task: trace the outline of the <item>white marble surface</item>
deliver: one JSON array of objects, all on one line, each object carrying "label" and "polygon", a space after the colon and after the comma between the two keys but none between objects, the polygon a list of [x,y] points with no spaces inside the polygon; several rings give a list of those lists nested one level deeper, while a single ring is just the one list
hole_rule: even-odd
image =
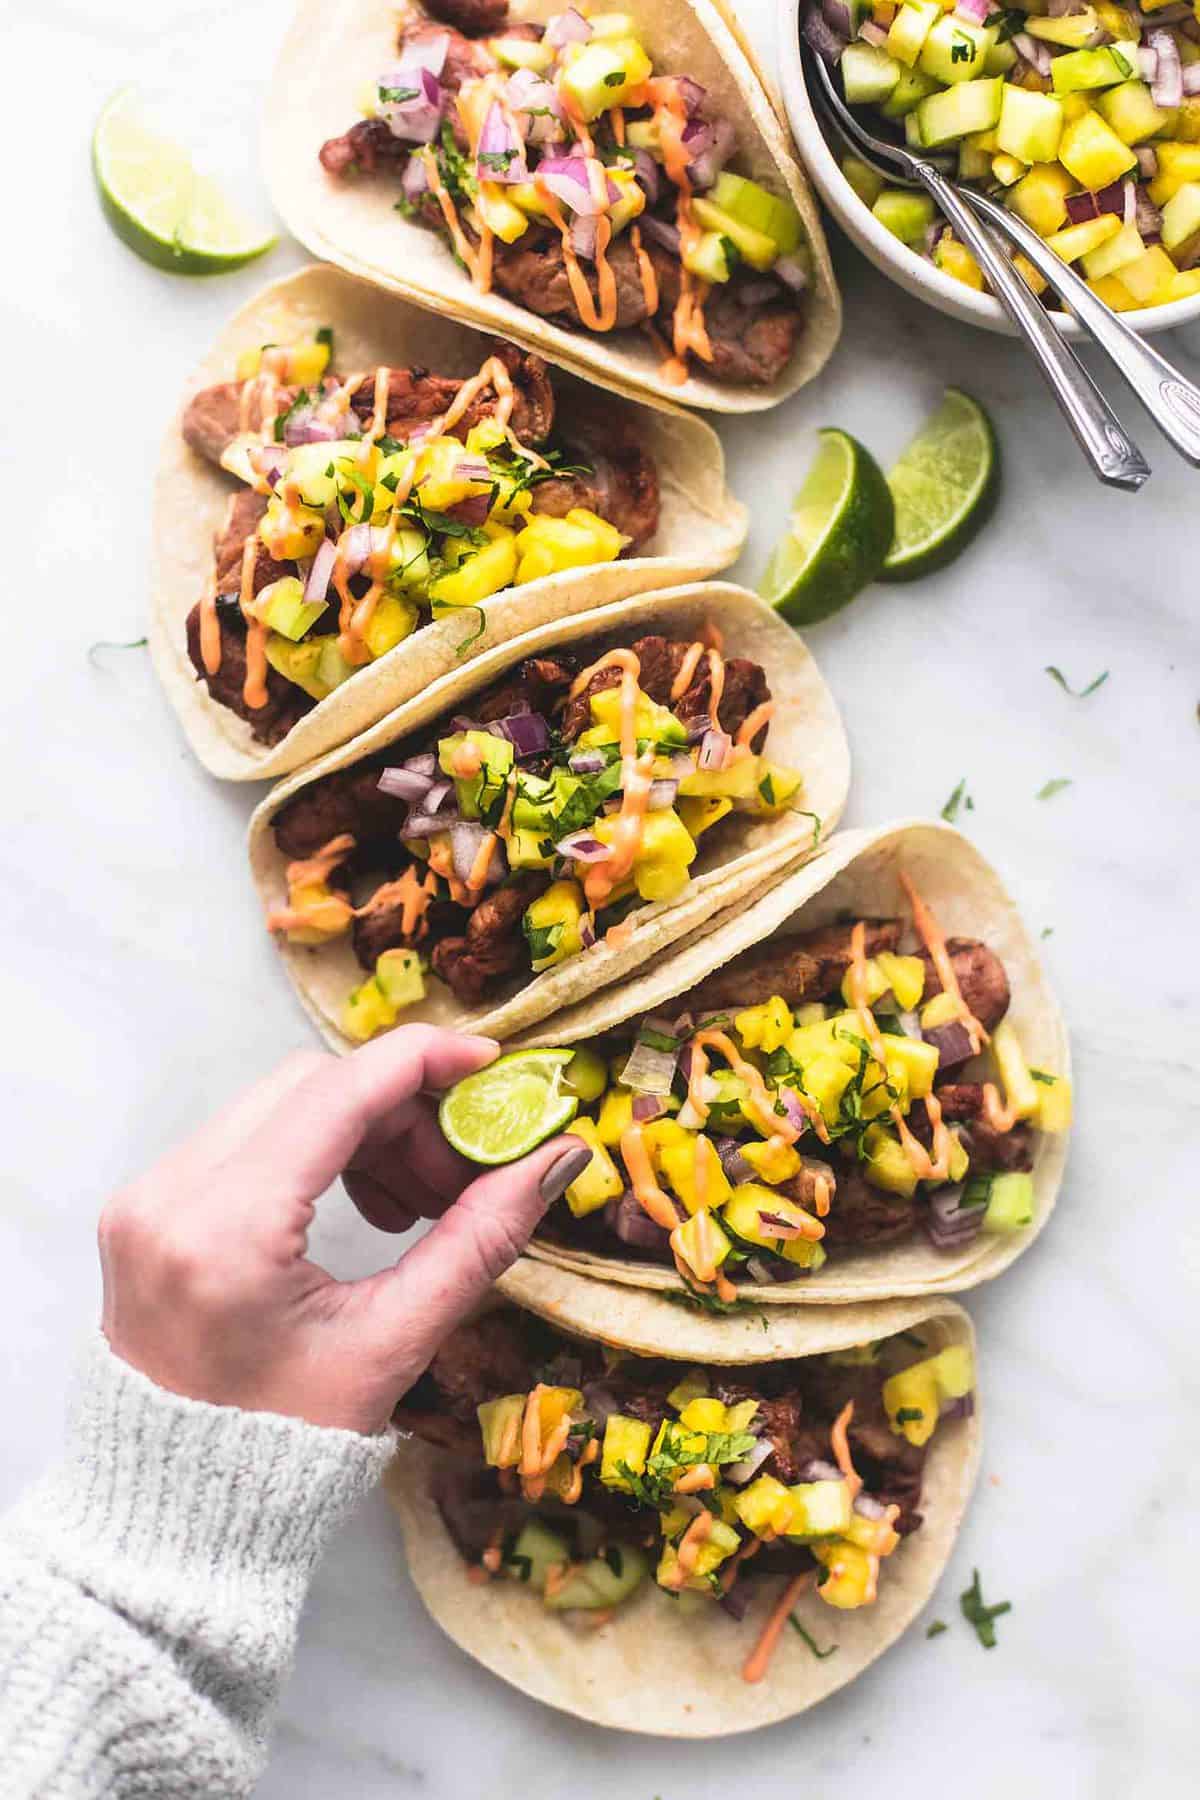
[{"label": "white marble surface", "polygon": [[[735,486],[755,509],[744,575],[756,577],[822,423],[845,425],[890,458],[948,380],[977,391],[995,415],[1008,465],[1004,499],[987,537],[951,571],[914,589],[876,589],[811,639],[846,713],[857,762],[849,823],[938,809],[961,777],[976,802],[962,823],[1008,875],[1037,930],[1073,1027],[1080,1100],[1075,1152],[1057,1219],[1028,1259],[970,1304],[982,1329],[989,1421],[982,1486],[934,1608],[952,1629],[932,1643],[920,1632],[812,1715],[749,1739],[695,1748],[607,1736],[540,1710],[464,1661],[425,1618],[407,1583],[381,1501],[369,1506],[336,1546],[315,1582],[264,1800],[469,1793],[639,1800],[882,1792],[1174,1797],[1195,1792],[1197,1403],[1196,1026],[1199,477],[1174,460],[1130,402],[1126,410],[1157,470],[1136,500],[1094,486],[1017,348],[923,311],[842,246],[847,334],[825,375],[778,413],[724,429]],[[141,266],[107,233],[92,198],[86,144],[99,103],[121,80],[171,81],[184,121],[204,109],[229,159],[248,155],[255,107],[287,9],[275,0],[45,0],[7,13],[0,149],[7,178],[0,294],[11,661],[0,720],[4,821],[0,906],[7,1028],[0,1039],[5,1099],[0,1499],[54,1455],[72,1348],[97,1306],[93,1221],[105,1191],[306,1033],[252,907],[241,842],[251,794],[215,785],[191,761],[140,651],[87,659],[89,643],[143,631],[147,496],[156,443],[188,364],[239,299],[300,259],[285,245],[260,267],[208,284],[173,280]],[[386,1254],[335,1197],[322,1214],[320,1247],[344,1270]],[[1015,1602],[989,1655],[958,1618],[956,1597],[978,1564],[988,1596]],[[1108,668],[1110,681],[1086,702],[1067,697],[1042,671],[1053,662],[1078,686]],[[748,27],[770,55],[766,0],[743,0]],[[1036,791],[1057,775],[1074,785],[1047,802]]]}]

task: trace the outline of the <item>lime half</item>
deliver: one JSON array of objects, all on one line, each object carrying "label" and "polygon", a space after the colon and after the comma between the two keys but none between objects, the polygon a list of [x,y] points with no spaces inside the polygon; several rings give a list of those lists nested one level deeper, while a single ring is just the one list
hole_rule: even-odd
[{"label": "lime half", "polygon": [[887,478],[895,504],[895,538],[880,577],[889,581],[907,581],[946,566],[966,547],[989,517],[998,490],[1000,462],[998,445],[992,423],[979,403],[960,390],[948,387],[939,407],[913,439]]},{"label": "lime half", "polygon": [[817,622],[840,610],[877,576],[893,537],[893,502],[881,470],[864,446],[844,431],[828,428],[821,431],[819,450],[795,502],[787,533],[773,552],[759,592],[794,625]]},{"label": "lime half", "polygon": [[564,1073],[574,1054],[570,1049],[534,1049],[510,1053],[459,1082],[444,1095],[439,1108],[439,1122],[445,1138],[464,1156],[477,1164],[498,1165],[515,1161],[570,1124],[578,1111],[579,1097],[564,1087]]},{"label": "lime half", "polygon": [[152,130],[142,118],[136,93],[127,87],[113,96],[103,110],[92,138],[93,168],[103,212],[118,236],[144,260],[158,268],[186,274],[211,274],[238,268],[269,250],[277,240],[252,225],[229,203],[213,180],[196,172],[187,152]]}]

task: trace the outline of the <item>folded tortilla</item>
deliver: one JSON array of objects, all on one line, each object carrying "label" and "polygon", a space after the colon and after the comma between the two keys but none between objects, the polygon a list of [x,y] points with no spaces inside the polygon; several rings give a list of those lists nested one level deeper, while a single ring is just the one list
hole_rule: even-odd
[{"label": "folded tortilla", "polygon": [[[597,1725],[682,1739],[725,1736],[791,1718],[849,1683],[905,1631],[930,1598],[949,1560],[977,1472],[982,1431],[977,1387],[973,1417],[942,1422],[929,1445],[922,1484],[922,1524],[887,1560],[874,1604],[837,1613],[812,1593],[801,1596],[794,1614],[821,1646],[836,1641],[837,1653],[818,1660],[797,1633],[784,1632],[764,1681],[747,1685],[739,1672],[762,1626],[758,1610],[739,1624],[715,1607],[699,1606],[682,1617],[660,1591],[643,1590],[603,1629],[574,1633],[519,1585],[501,1580],[473,1586],[431,1496],[430,1483],[439,1452],[417,1439],[403,1442],[385,1478],[385,1491],[402,1524],[406,1565],[429,1614],[461,1649],[511,1685],[541,1701]],[[957,1304],[940,1297],[818,1312],[782,1307],[750,1320],[694,1315],[655,1296],[630,1294],[554,1269],[531,1286],[527,1263],[500,1281],[504,1295],[560,1326],[642,1355],[735,1366],[839,1350],[916,1328],[932,1352],[951,1344],[975,1345],[971,1320]]]},{"label": "folded tortilla", "polygon": [[[189,382],[164,442],[155,489],[153,524],[154,571],[150,639],[156,669],[197,756],[213,774],[235,780],[278,778],[329,751],[473,658],[543,623],[657,587],[713,573],[735,560],[746,538],[746,512],[726,488],[720,440],[704,422],[660,400],[612,398],[613,411],[631,419],[658,469],[661,497],[660,526],[648,553],[583,570],[564,571],[493,596],[484,603],[486,630],[463,648],[480,624],[477,611],[427,624],[321,701],[274,747],[257,742],[245,721],[210,697],[188,658],[185,629],[188,612],[214,580],[213,539],[238,482],[189,448],[179,431],[183,410],[198,389],[232,377],[239,352],[270,342],[290,342],[328,324],[334,328],[337,365],[344,370],[420,364],[439,373],[466,376],[476,373],[490,351],[490,340],[456,319],[433,315],[332,268],[311,266],[262,290],[235,314]],[[555,369],[554,382],[568,420],[576,379]]]},{"label": "folded tortilla", "polygon": [[[355,182],[331,180],[318,161],[321,145],[359,118],[362,87],[395,59],[395,6],[392,0],[302,0],[273,75],[264,128],[266,173],[275,206],[294,234],[315,254],[429,307],[511,338],[589,376],[643,395],[662,395],[661,356],[639,333],[605,334],[561,328],[494,292],[480,294],[439,235],[395,212],[396,183],[384,177]],[[715,113],[728,119],[738,133],[733,162],[750,177],[794,202],[803,222],[813,270],[802,331],[788,369],[770,386],[720,383],[699,372],[670,392],[680,403],[728,412],[756,411],[775,405],[817,374],[834,348],[841,330],[841,305],[817,208],[775,109],[721,10],[709,0],[635,0],[628,10],[657,70],[686,73],[709,91]],[[543,19],[562,9],[561,0],[527,0],[511,8],[511,21]]]},{"label": "folded tortilla", "polygon": [[[849,749],[838,710],[810,652],[793,630],[754,594],[730,584],[710,581],[637,596],[592,612],[555,620],[480,655],[466,668],[432,681],[420,698],[398,708],[367,732],[281,784],[260,804],[249,825],[249,850],[253,879],[267,911],[285,901],[287,858],[278,850],[269,823],[285,801],[308,784],[389,745],[397,744],[440,719],[470,711],[470,698],[524,658],[563,649],[589,661],[610,647],[653,632],[691,641],[710,625],[719,627],[726,657],[747,657],[762,665],[777,706],[766,743],[771,760],[803,773],[799,810],[763,818],[737,817],[715,847],[702,836],[690,883],[677,901],[641,905],[628,915],[633,930],[615,947],[606,941],[525,981],[478,1012],[469,1013],[440,982],[431,979],[425,1001],[401,1014],[402,1024],[420,1021],[507,1037],[580,1000],[584,995],[630,974],[731,906],[742,906],[784,867],[807,855],[840,818],[849,787]],[[343,1003],[364,975],[348,942],[340,938],[315,949],[280,942],[280,953],[302,1003],[326,1040],[339,1051],[354,1048],[337,1026]]]},{"label": "folded tortilla", "polygon": [[[908,915],[908,903],[896,875],[901,867],[912,879],[947,934],[982,938],[1005,964],[1011,987],[1010,1017],[1030,1063],[1070,1076],[1069,1046],[1063,1018],[1040,964],[1033,941],[999,876],[967,838],[944,823],[913,821],[840,834],[803,867],[787,873],[751,904],[725,910],[688,941],[679,941],[633,979],[523,1033],[520,1045],[584,1044],[636,1015],[670,1013],[671,1003],[740,953],[774,936],[806,931],[847,917]],[[789,1281],[741,1288],[747,1307],[843,1304],[967,1289],[993,1277],[1015,1260],[1046,1225],[1061,1185],[1070,1134],[1037,1133],[1033,1155],[1034,1221],[1021,1232],[980,1235],[956,1252],[936,1249],[922,1234],[897,1245],[856,1252],[839,1251],[820,1271]],[[682,1291],[681,1280],[672,1268],[535,1240],[528,1255],[539,1263],[646,1290]],[[539,1276],[526,1258],[524,1279],[537,1291]],[[972,1079],[968,1063],[960,1079]]]}]

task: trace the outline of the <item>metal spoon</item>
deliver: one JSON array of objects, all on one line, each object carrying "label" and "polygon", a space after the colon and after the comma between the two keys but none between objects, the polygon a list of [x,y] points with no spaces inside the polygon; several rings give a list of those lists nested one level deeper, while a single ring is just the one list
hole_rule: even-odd
[{"label": "metal spoon", "polygon": [[[1098,387],[1005,253],[973,213],[965,198],[935,164],[865,130],[846,106],[824,61],[801,39],[801,53],[825,117],[852,147],[899,173],[909,185],[922,186],[974,256],[1037,363],[1071,429],[1098,478],[1107,485],[1136,492],[1150,476],[1150,467]],[[1200,396],[1196,418],[1200,424]]]}]

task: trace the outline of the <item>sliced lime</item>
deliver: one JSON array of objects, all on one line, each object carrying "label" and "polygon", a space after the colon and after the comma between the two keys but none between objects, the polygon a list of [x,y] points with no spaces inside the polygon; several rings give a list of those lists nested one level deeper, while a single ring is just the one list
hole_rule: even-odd
[{"label": "sliced lime", "polygon": [[215,183],[195,170],[187,152],[150,128],[142,117],[136,92],[126,87],[114,95],[106,105],[95,128],[92,145],[93,168],[103,212],[115,231],[142,259],[159,268],[186,274],[210,274],[238,268],[269,250],[277,240],[249,223],[226,199]]},{"label": "sliced lime", "polygon": [[793,624],[810,624],[839,611],[878,575],[893,537],[893,504],[887,484],[875,460],[860,442],[841,430],[822,429],[819,450],[795,502],[787,533],[773,551],[759,592]]},{"label": "sliced lime", "polygon": [[444,1136],[457,1151],[476,1164],[497,1165],[515,1161],[570,1124],[578,1109],[579,1097],[564,1087],[564,1073],[574,1054],[570,1049],[534,1049],[510,1053],[459,1082],[444,1095],[439,1108],[439,1122]]},{"label": "sliced lime", "polygon": [[998,491],[1000,467],[999,449],[992,423],[979,403],[957,388],[947,388],[940,406],[912,440],[887,478],[895,504],[895,537],[880,578],[889,581],[906,581],[948,565],[966,546],[988,519]]}]

